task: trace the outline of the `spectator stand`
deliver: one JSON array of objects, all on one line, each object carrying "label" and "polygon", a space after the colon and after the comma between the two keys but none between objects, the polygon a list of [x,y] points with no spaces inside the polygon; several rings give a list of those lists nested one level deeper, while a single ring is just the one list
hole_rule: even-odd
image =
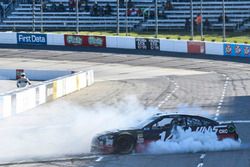
[{"label": "spectator stand", "polygon": [[[69,30],[74,31],[76,26],[76,16],[74,0],[51,0],[44,6],[43,19],[41,17],[41,4],[38,0],[35,5],[35,28],[39,31],[42,23],[46,31],[59,30]],[[116,9],[117,5],[115,0],[79,0],[79,26],[80,30],[116,30]],[[190,2],[187,0],[175,0],[171,1],[165,0],[158,0],[158,9],[159,13],[158,26],[160,30],[185,30],[186,17],[190,20]],[[154,2],[151,0],[133,0],[128,3],[128,26],[130,29],[149,30],[153,30],[155,27],[154,10]],[[17,3],[13,10],[10,11],[6,18],[5,17],[0,27],[4,30],[31,30],[32,24],[32,5],[30,0],[22,0]],[[250,4],[250,0],[227,0],[225,3],[225,9],[228,20],[226,23],[226,29],[232,29],[244,27],[244,30],[250,30],[250,22],[246,20],[250,18],[250,11],[249,13]],[[219,18],[222,13],[222,4],[220,0],[203,0],[203,24],[207,19],[209,23],[209,30],[217,30],[222,29],[222,23]],[[127,1],[120,1],[120,28],[125,30],[126,22],[126,9],[124,3]],[[200,12],[200,1],[193,0],[194,20]],[[110,7],[111,12],[106,12],[107,8],[107,3]],[[96,1],[97,8],[93,9]],[[69,1],[73,1],[71,8]]]}]

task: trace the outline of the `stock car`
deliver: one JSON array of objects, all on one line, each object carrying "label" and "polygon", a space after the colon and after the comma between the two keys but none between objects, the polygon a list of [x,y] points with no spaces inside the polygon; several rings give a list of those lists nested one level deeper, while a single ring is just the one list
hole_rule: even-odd
[{"label": "stock car", "polygon": [[[191,129],[191,131],[195,131],[205,133],[206,131],[216,134],[218,140],[222,140],[226,138],[230,138],[237,141],[239,140],[235,125],[232,122],[228,123],[220,123],[216,121],[203,117],[194,115],[176,114],[164,114],[160,113],[152,116],[138,124],[137,127],[124,130],[118,130],[106,132],[97,135],[92,139],[91,148],[91,152],[94,153],[111,154],[115,153],[122,154],[128,154],[134,152],[142,152],[149,143],[154,141],[161,140],[171,140],[172,136],[173,128],[180,127],[184,130]],[[161,134],[165,134],[164,138]]]}]

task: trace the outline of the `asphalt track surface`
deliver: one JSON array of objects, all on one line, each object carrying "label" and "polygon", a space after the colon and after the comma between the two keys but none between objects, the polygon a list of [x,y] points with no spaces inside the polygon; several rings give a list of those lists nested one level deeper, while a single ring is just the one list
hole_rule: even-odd
[{"label": "asphalt track surface", "polygon": [[[10,68],[63,69],[76,70],[95,69],[95,74],[96,82],[93,86],[63,98],[63,100],[75,102],[83,106],[90,106],[98,101],[107,104],[112,104],[117,100],[128,94],[135,94],[143,105],[159,107],[162,110],[174,109],[182,105],[199,107],[209,112],[216,119],[223,121],[233,120],[238,121],[237,128],[242,141],[247,146],[250,142],[250,124],[248,123],[250,119],[250,68],[249,59],[235,57],[231,58],[226,57],[197,55],[144,51],[90,48],[78,49],[80,48],[68,48],[52,47],[47,50],[40,46],[35,47],[25,46],[20,46],[16,47],[9,45],[2,45],[0,51],[0,64],[1,68]],[[170,154],[148,154],[114,155],[86,157],[82,156],[60,160],[34,162],[4,165],[2,166],[67,166],[106,167],[159,167],[163,166],[174,167],[178,166],[183,167],[250,167],[250,148],[243,148],[238,150],[210,152]]]}]

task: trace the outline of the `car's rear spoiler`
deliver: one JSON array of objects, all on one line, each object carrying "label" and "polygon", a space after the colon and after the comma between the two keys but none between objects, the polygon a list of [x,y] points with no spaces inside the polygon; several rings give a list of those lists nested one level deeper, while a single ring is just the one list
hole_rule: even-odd
[{"label": "car's rear spoiler", "polygon": [[232,120],[230,121],[219,121],[220,124],[227,124],[232,123],[237,124],[246,123],[250,123],[250,120]]}]

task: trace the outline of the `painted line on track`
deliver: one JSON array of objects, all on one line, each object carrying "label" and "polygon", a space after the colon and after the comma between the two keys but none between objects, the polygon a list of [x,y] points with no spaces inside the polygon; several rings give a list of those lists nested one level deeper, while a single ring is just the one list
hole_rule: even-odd
[{"label": "painted line on track", "polygon": [[207,154],[201,154],[200,159],[200,161],[198,165],[196,166],[199,167],[203,167],[204,163],[204,159],[206,155]]},{"label": "painted line on track", "polygon": [[220,101],[218,103],[215,115],[214,120],[218,120],[218,118],[220,115],[220,111],[223,105],[224,100],[228,86],[230,78],[225,74],[222,74],[225,78],[223,89],[221,94]]},{"label": "painted line on track", "polygon": [[175,95],[175,93],[180,87],[176,81],[175,83],[175,81],[170,79],[169,77],[168,80],[171,80],[169,81],[175,85],[175,87],[163,100],[158,103],[157,107],[159,108],[171,98],[171,95],[172,97],[174,93]]},{"label": "painted line on track", "polygon": [[13,162],[6,162],[0,163],[0,166],[4,166],[17,165],[24,165],[38,163],[42,163],[59,162],[64,162],[68,161],[81,160],[90,160],[98,158],[100,156],[93,155],[92,156],[88,156],[66,157],[50,159],[34,160],[25,160]]},{"label": "painted line on track", "polygon": [[94,161],[99,162],[103,159],[103,158],[104,157],[100,157]]}]

